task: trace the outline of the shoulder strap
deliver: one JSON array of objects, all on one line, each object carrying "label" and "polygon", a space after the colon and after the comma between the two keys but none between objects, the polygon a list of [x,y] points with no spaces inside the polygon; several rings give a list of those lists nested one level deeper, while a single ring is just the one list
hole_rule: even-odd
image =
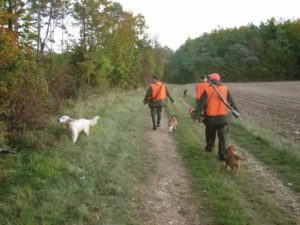
[{"label": "shoulder strap", "polygon": [[230,106],[230,105],[220,93],[212,82],[209,82],[210,86],[212,86],[213,89],[220,99],[225,105],[232,113],[234,116],[238,118],[240,115],[241,114]]}]

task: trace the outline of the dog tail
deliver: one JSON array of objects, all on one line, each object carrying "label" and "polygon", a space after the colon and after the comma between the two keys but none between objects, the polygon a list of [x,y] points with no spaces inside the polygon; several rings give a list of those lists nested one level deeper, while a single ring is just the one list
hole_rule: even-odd
[{"label": "dog tail", "polygon": [[95,116],[94,118],[90,120],[90,125],[93,126],[97,124],[98,120],[100,117],[99,116]]}]

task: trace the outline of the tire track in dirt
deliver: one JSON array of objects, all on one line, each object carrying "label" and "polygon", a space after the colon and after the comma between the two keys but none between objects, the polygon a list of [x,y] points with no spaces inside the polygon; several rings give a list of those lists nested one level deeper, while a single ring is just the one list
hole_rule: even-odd
[{"label": "tire track in dirt", "polygon": [[265,194],[277,200],[278,203],[283,206],[294,214],[297,219],[298,217],[298,225],[300,225],[300,194],[295,192],[294,192],[284,185],[282,181],[277,178],[275,174],[271,171],[260,161],[247,151],[247,149],[240,148],[241,153],[247,156],[247,160],[244,161],[243,164],[244,169],[248,171],[255,176],[257,180],[265,191]]},{"label": "tire track in dirt", "polygon": [[157,157],[155,164],[155,171],[150,178],[149,183],[143,188],[143,202],[144,200],[143,208],[145,215],[143,225],[201,225],[198,213],[198,208],[193,204],[192,204],[188,179],[186,172],[182,164],[181,160],[176,151],[176,143],[173,137],[168,131],[166,121],[166,117],[164,114],[161,126],[157,131],[149,130],[145,131],[151,144],[150,153]]}]

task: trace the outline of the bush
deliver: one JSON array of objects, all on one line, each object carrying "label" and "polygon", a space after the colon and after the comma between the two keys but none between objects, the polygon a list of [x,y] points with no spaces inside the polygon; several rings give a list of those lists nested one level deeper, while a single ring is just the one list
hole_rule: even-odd
[{"label": "bush", "polygon": [[9,105],[11,117],[14,123],[13,126],[18,129],[19,128],[29,127],[34,128],[41,127],[43,123],[47,117],[49,110],[49,104],[50,97],[47,84],[45,80],[44,75],[33,63],[26,62],[23,67],[22,71],[16,82],[14,90],[11,90],[10,96],[11,96]]}]

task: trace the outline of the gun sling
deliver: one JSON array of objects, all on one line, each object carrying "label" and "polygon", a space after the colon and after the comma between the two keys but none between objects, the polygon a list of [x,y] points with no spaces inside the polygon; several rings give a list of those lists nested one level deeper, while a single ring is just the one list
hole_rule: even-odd
[{"label": "gun sling", "polygon": [[232,113],[236,118],[239,118],[240,114],[240,113],[231,107],[230,105],[224,98],[220,93],[215,86],[215,85],[210,82],[210,84],[215,92],[219,97],[221,100],[225,105]]}]

